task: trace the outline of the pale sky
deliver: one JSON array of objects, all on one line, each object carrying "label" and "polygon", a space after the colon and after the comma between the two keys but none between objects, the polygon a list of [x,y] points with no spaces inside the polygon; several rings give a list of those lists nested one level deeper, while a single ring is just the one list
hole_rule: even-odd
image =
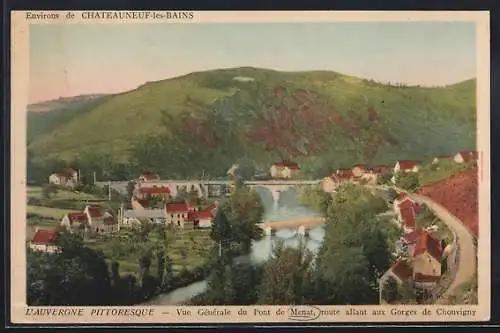
[{"label": "pale sky", "polygon": [[203,70],[247,66],[295,71],[308,70],[331,70],[350,75],[382,81],[403,82],[410,84],[433,85],[451,84],[476,76],[476,46],[475,23],[467,22],[336,22],[332,23],[230,23],[160,24],[30,25],[30,85],[29,100],[33,102],[91,93],[113,93],[131,90],[148,81],[155,81]]}]

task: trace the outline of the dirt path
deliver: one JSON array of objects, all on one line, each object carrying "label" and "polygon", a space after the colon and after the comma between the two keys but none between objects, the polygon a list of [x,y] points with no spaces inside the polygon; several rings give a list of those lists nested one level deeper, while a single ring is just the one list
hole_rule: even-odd
[{"label": "dirt path", "polygon": [[438,303],[446,301],[447,297],[453,294],[456,288],[465,282],[469,281],[476,272],[477,267],[476,260],[477,260],[473,237],[469,231],[460,220],[453,216],[450,212],[440,205],[436,203],[429,198],[413,194],[409,194],[413,199],[420,203],[425,203],[436,215],[443,222],[456,233],[459,255],[458,270],[457,270],[453,281],[448,289],[443,294],[438,301]]}]

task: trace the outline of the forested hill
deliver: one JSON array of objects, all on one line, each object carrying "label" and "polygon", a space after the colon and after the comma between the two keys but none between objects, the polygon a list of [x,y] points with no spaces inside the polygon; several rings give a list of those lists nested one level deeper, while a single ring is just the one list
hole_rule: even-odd
[{"label": "forested hill", "polygon": [[[410,87],[400,84],[385,84],[328,71],[286,72],[245,67],[193,73],[172,79],[147,83],[132,91],[102,98],[93,105],[73,114],[70,119],[34,137],[29,145],[30,157],[34,160],[64,159],[68,161],[91,159],[100,165],[127,164],[128,169],[154,170],[169,177],[187,177],[197,175],[204,169],[210,176],[223,176],[228,167],[235,163],[254,172],[265,172],[271,162],[283,158],[296,160],[300,163],[304,174],[314,178],[327,174],[334,168],[360,163],[392,163],[397,159],[424,159],[431,156],[450,154],[460,150],[475,149],[475,79],[444,87]],[[33,125],[29,125],[28,132],[33,134]]]}]

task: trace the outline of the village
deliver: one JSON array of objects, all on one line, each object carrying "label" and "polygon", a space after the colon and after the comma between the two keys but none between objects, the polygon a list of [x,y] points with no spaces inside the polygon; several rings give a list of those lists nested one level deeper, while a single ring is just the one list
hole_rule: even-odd
[{"label": "village", "polygon": [[[444,162],[458,165],[475,164],[478,158],[477,152],[465,151],[449,156],[437,156],[426,164],[416,160],[398,160],[393,166],[387,165],[368,166],[363,164],[356,165],[351,168],[340,168],[318,182],[320,190],[332,195],[340,185],[352,183],[364,186],[391,189],[397,195],[388,202],[391,212],[391,221],[401,229],[401,236],[395,243],[394,263],[380,278],[380,303],[385,302],[383,294],[386,287],[392,283],[401,285],[410,280],[425,290],[432,290],[453,269],[457,250],[455,239],[451,230],[431,213],[425,204],[412,197],[413,189],[400,188],[398,182],[400,175],[420,174],[424,168],[436,173]],[[144,171],[133,183],[129,202],[122,202],[117,210],[107,209],[100,204],[88,202],[83,210],[67,212],[60,217],[58,229],[74,233],[83,233],[88,237],[117,233],[124,229],[136,229],[146,224],[161,225],[179,232],[198,229],[205,230],[210,229],[220,201],[229,193],[237,180],[236,171],[237,167],[233,166],[228,172],[228,189],[220,189],[216,195],[209,196],[203,188],[194,184],[189,188],[162,182],[160,175]],[[37,227],[28,243],[29,249],[51,253],[61,251],[57,242],[57,230]],[[62,191],[75,191],[79,183],[79,171],[69,168],[48,177],[48,183]],[[300,165],[291,161],[281,161],[270,166],[269,175],[271,180],[292,180],[300,170]]]}]

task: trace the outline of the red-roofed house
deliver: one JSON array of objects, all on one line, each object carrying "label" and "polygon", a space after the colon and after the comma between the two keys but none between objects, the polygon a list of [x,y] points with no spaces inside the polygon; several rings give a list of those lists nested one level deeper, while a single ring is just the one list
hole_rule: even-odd
[{"label": "red-roofed house", "polygon": [[169,187],[167,186],[157,186],[155,185],[151,187],[138,187],[136,192],[135,190],[135,196],[139,199],[144,199],[152,197],[165,197],[163,198],[171,197],[171,191]]},{"label": "red-roofed house", "polygon": [[454,157],[455,162],[460,163],[468,163],[477,160],[478,155],[477,152],[473,151],[464,151],[457,153]]},{"label": "red-roofed house", "polygon": [[157,174],[149,172],[143,172],[139,177],[139,181],[144,182],[152,181],[156,181],[160,180],[160,176]]},{"label": "red-roofed house", "polygon": [[212,225],[212,221],[214,217],[214,214],[212,210],[205,210],[201,211],[192,211],[188,212],[187,216],[186,221],[187,222],[193,223],[193,227],[196,228],[207,228],[211,226]]},{"label": "red-roofed house", "polygon": [[276,178],[292,178],[300,169],[298,164],[294,162],[288,161],[284,161],[273,164],[270,169],[270,173],[271,177]]},{"label": "red-roofed house", "polygon": [[382,275],[379,281],[380,300],[382,301],[382,291],[388,279],[391,278],[395,279],[397,283],[401,284],[406,281],[412,278],[413,274],[411,264],[408,260],[400,258]]},{"label": "red-roofed house", "polygon": [[419,170],[419,162],[415,160],[398,160],[394,168],[394,173],[403,172],[418,172]]},{"label": "red-roofed house", "polygon": [[406,232],[409,232],[415,229],[416,225],[416,214],[415,210],[413,206],[408,206],[404,205],[406,206],[400,208],[400,212],[399,221]]},{"label": "red-roofed house", "polygon": [[63,187],[71,189],[75,188],[78,184],[78,172],[75,170],[71,168],[67,168],[62,171],[63,172],[55,173],[49,176],[49,183],[54,185]]},{"label": "red-roofed house", "polygon": [[61,249],[57,244],[57,240],[58,234],[53,230],[45,229],[41,229],[37,227],[33,236],[29,243],[29,248],[34,251],[37,251],[49,253],[53,253],[57,252]]},{"label": "red-roofed house", "polygon": [[409,197],[406,193],[400,193],[398,197],[393,201],[393,207],[394,213],[396,217],[400,215],[399,209],[400,211],[400,205],[404,202],[409,201],[407,202],[415,203],[415,201]]},{"label": "red-roofed house", "polygon": [[180,203],[168,203],[166,206],[166,210],[167,224],[171,224],[180,228],[184,228],[184,224],[187,220],[189,212],[194,212],[196,209],[192,207],[185,202]]},{"label": "red-roofed house", "polygon": [[364,175],[364,174],[367,170],[367,166],[364,164],[356,164],[352,169],[352,173],[354,176],[355,177],[360,177]]},{"label": "red-roofed house", "polygon": [[412,264],[413,267],[414,277],[418,274],[425,277],[431,276],[437,279],[441,276],[441,262],[443,251],[440,241],[431,236],[428,232],[423,232],[418,238],[414,248]]},{"label": "red-roofed house", "polygon": [[69,232],[72,232],[87,227],[88,223],[87,215],[83,212],[72,212],[64,215],[61,222],[61,226],[65,227]]},{"label": "red-roofed house", "polygon": [[415,245],[422,233],[427,232],[423,229],[421,228],[417,228],[413,230],[409,232],[408,232],[397,241],[396,244],[397,249],[401,251],[405,251],[404,256],[410,258],[413,256]]}]

